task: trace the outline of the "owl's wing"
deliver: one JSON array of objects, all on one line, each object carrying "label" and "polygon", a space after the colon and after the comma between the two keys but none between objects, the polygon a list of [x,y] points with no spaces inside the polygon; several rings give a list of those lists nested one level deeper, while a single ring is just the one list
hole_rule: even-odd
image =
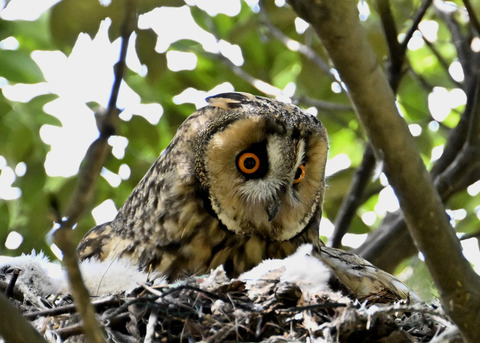
[{"label": "owl's wing", "polygon": [[108,222],[97,226],[91,229],[84,237],[80,243],[77,248],[77,255],[80,261],[81,260],[92,258],[103,260],[111,249],[112,236],[114,236],[114,230],[110,222]]},{"label": "owl's wing", "polygon": [[420,297],[394,276],[376,267],[369,262],[359,256],[349,252],[325,246],[317,246],[313,251],[313,255],[317,257],[329,267],[335,275],[354,295],[357,299],[366,300],[372,300],[376,302],[383,299],[387,302],[405,299],[415,303],[423,302]]}]

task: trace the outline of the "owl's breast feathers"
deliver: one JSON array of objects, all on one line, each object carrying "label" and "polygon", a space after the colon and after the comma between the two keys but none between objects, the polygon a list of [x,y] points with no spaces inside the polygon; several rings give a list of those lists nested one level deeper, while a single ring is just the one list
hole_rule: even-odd
[{"label": "owl's breast feathers", "polygon": [[[180,127],[170,144],[149,170],[130,195],[112,222],[96,226],[87,233],[77,248],[79,259],[96,258],[103,260],[127,257],[141,269],[153,268],[172,279],[187,275],[204,274],[222,263],[230,276],[235,276],[253,267],[263,260],[269,258],[283,258],[291,254],[303,243],[312,243],[317,246],[321,245],[318,232],[324,188],[323,180],[327,146],[325,129],[317,119],[305,113],[295,106],[243,93],[225,93],[208,99],[209,105],[193,113]],[[312,154],[300,151],[298,157],[292,159],[289,167],[296,168],[299,163],[308,163],[315,159],[319,161],[315,168],[307,169],[307,173],[314,170],[317,175],[308,175],[313,181],[306,181],[300,185],[281,186],[293,193],[292,197],[283,199],[284,213],[279,213],[275,218],[285,218],[286,223],[304,221],[301,228],[288,239],[276,240],[251,232],[247,234],[239,233],[220,220],[212,195],[211,181],[206,180],[213,172],[205,171],[207,147],[204,143],[239,119],[255,115],[267,117],[273,122],[283,122],[289,129],[291,142],[297,142],[300,138],[308,141],[310,135],[318,135],[321,147]],[[305,208],[307,219],[296,219],[294,209],[287,210],[287,206],[295,207],[298,202],[299,208]],[[225,162],[225,167],[215,173],[239,173],[234,167]],[[240,179],[231,178],[231,192],[241,183]],[[301,202],[302,191],[312,198]],[[231,136],[231,140],[241,142],[243,137]],[[235,157],[228,156],[227,160],[235,163]],[[293,178],[296,174],[294,169],[288,176]],[[306,132],[303,138],[299,137],[299,131]],[[295,151],[303,148],[295,145]],[[224,198],[229,200],[229,195],[225,193]],[[228,208],[233,211],[236,204]],[[241,215],[250,216],[248,212]],[[275,162],[272,156],[270,163]],[[316,189],[311,190],[313,184]]]}]

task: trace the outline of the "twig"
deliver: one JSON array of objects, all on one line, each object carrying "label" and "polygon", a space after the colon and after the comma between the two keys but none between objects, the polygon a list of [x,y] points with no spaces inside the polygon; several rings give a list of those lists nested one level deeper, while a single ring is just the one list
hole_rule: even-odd
[{"label": "twig", "polygon": [[412,24],[406,34],[401,44],[402,49],[405,51],[407,50],[407,46],[414,33],[417,29],[419,24],[423,18],[426,12],[431,5],[432,4],[432,0],[424,0],[421,5],[414,17]]},{"label": "twig", "polygon": [[455,47],[457,52],[458,59],[461,64],[464,71],[465,79],[465,87],[469,88],[469,82],[470,74],[472,70],[472,66],[476,67],[476,63],[471,61],[472,55],[472,51],[470,47],[470,39],[464,35],[463,31],[457,21],[453,17],[452,13],[447,13],[441,10],[437,9],[436,13],[446,24],[449,30],[452,37],[451,40]]},{"label": "twig", "polygon": [[475,84],[475,97],[473,101],[475,105],[474,110],[471,116],[467,139],[467,144],[471,146],[480,150],[480,70],[476,70],[476,78],[477,82]]},{"label": "twig", "polygon": [[67,326],[68,327],[63,327],[54,331],[62,340],[64,340],[72,336],[79,335],[83,333],[84,333],[83,326],[81,323],[78,323]]},{"label": "twig", "polygon": [[467,102],[463,113],[460,118],[460,120],[456,127],[452,130],[448,139],[442,155],[435,163],[431,171],[431,174],[434,179],[440,175],[455,159],[465,143],[471,129],[472,119],[479,106],[480,86],[480,80],[477,76],[474,83],[471,83],[471,87],[467,91]]},{"label": "twig", "polygon": [[457,190],[455,186],[460,179],[461,181],[463,175],[469,174],[480,168],[480,147],[476,146],[466,145],[459,153],[457,157],[445,171],[435,179],[435,185],[439,192],[444,196],[446,200],[452,196],[455,192]]},{"label": "twig", "polygon": [[477,33],[477,35],[480,35],[480,23],[476,15],[473,7],[470,2],[470,0],[463,0],[464,5],[468,13],[470,21],[473,27]]},{"label": "twig", "polygon": [[435,178],[436,185],[439,192],[446,201],[455,190],[455,186],[464,175],[468,175],[477,168],[480,161],[480,80],[478,71],[473,86],[468,95],[467,105],[459,123],[450,136],[444,152],[445,157],[441,158],[437,163],[432,170],[432,174]]},{"label": "twig", "polygon": [[293,96],[292,99],[295,103],[298,103],[306,105],[315,107],[320,110],[323,110],[327,112],[332,111],[345,112],[349,112],[353,111],[352,105],[348,104],[335,103],[317,99],[315,99],[301,95],[298,96]]},{"label": "twig", "polygon": [[480,236],[480,231],[478,231],[476,232],[462,235],[459,239],[462,240],[467,240],[473,238],[479,238]]},{"label": "twig", "polygon": [[336,80],[334,76],[331,71],[332,70],[331,66],[320,57],[314,50],[307,46],[287,36],[280,30],[273,25],[270,21],[267,15],[263,9],[261,12],[264,25],[268,28],[270,34],[285,45],[289,50],[298,52],[306,57],[314,63],[321,70],[328,76],[333,80]]},{"label": "twig", "polygon": [[[53,308],[46,310],[38,311],[24,314],[25,318],[32,320],[36,319],[37,317],[48,316],[54,316],[67,313],[73,313],[77,310],[74,304],[69,304],[59,307]],[[96,301],[92,301],[92,305],[97,309],[107,306],[118,306],[124,303],[125,300],[112,296],[107,298],[98,300]]]},{"label": "twig", "polygon": [[324,302],[326,303],[315,304],[302,306],[298,306],[280,309],[276,309],[277,312],[282,313],[296,313],[307,310],[328,309],[344,307],[347,307],[348,305],[344,303],[340,303]]},{"label": "twig", "polygon": [[449,72],[448,71],[450,65],[443,57],[433,44],[429,41],[422,35],[423,39],[423,40],[427,46],[433,54],[437,59],[439,63],[443,68],[445,72],[445,73],[450,80],[456,87],[463,88],[463,85],[459,82],[453,79]]},{"label": "twig", "polygon": [[[66,340],[68,338],[72,336],[79,335],[84,333],[84,328],[81,323],[77,323],[71,325],[54,330],[55,334],[57,334],[62,340]],[[109,327],[120,322],[125,321],[129,318],[129,313],[123,313],[116,317],[111,319],[105,323],[100,323],[101,327]]]},{"label": "twig", "polygon": [[375,157],[371,148],[369,143],[365,150],[361,164],[356,170],[349,190],[343,201],[335,219],[334,225],[335,229],[331,241],[331,247],[340,247],[343,236],[347,233],[349,226],[355,215],[356,211],[363,201],[362,195],[367,185],[375,167]]},{"label": "twig", "polygon": [[[480,107],[479,103],[480,91],[480,80],[477,69],[468,75],[468,80],[463,87],[467,94],[467,104],[458,124],[450,133],[442,155],[435,163],[430,173],[435,182],[436,187],[444,203],[454,194],[462,190],[480,178],[477,153],[479,149],[479,144],[476,140],[480,135],[480,130],[478,126],[478,118],[480,118]],[[406,235],[407,229],[401,218],[401,213],[388,215],[375,232],[371,234],[367,240],[356,252],[379,267],[391,271],[400,261],[416,252],[411,239]],[[448,15],[442,15],[447,22],[454,38],[465,39],[459,31],[458,25]],[[472,56],[464,65],[471,65],[477,67],[478,54]],[[457,41],[455,44],[460,55],[465,44]],[[394,227],[391,223],[392,216],[396,216]],[[473,148],[468,148],[469,144]]]},{"label": "twig", "polygon": [[376,2],[386,40],[387,45],[389,49],[389,62],[387,66],[389,82],[394,92],[396,93],[402,74],[402,67],[406,50],[404,50],[398,41],[398,32],[391,10],[389,0],[377,0]]},{"label": "twig", "polygon": [[[275,86],[253,76],[241,68],[232,63],[229,59],[221,55],[217,56],[238,76],[244,80],[259,91],[266,95],[276,97],[284,95],[283,90]],[[320,110],[331,111],[348,111],[353,110],[351,106],[347,105],[312,99],[307,97],[300,96],[296,97],[290,97],[297,102],[304,102],[308,104],[312,105],[316,107]]]}]

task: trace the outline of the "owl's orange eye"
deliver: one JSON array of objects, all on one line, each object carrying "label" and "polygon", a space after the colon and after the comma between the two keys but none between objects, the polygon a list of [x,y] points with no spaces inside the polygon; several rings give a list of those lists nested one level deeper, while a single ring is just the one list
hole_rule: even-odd
[{"label": "owl's orange eye", "polygon": [[295,175],[293,182],[295,184],[296,184],[302,181],[305,176],[305,167],[302,163],[298,168]]},{"label": "owl's orange eye", "polygon": [[259,170],[260,166],[260,161],[259,157],[255,154],[250,152],[245,152],[238,157],[237,163],[239,170],[243,173],[248,174],[252,174]]}]

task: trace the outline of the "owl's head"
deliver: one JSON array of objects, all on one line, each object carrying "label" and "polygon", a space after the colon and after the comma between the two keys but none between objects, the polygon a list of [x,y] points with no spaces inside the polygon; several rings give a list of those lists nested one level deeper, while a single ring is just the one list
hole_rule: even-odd
[{"label": "owl's head", "polygon": [[207,204],[226,228],[239,234],[257,235],[270,240],[289,240],[311,225],[319,225],[324,192],[324,178],[328,147],[326,131],[320,121],[293,105],[243,93],[225,93],[208,98],[209,106],[199,111],[201,117],[202,127],[195,141],[195,172]]}]

